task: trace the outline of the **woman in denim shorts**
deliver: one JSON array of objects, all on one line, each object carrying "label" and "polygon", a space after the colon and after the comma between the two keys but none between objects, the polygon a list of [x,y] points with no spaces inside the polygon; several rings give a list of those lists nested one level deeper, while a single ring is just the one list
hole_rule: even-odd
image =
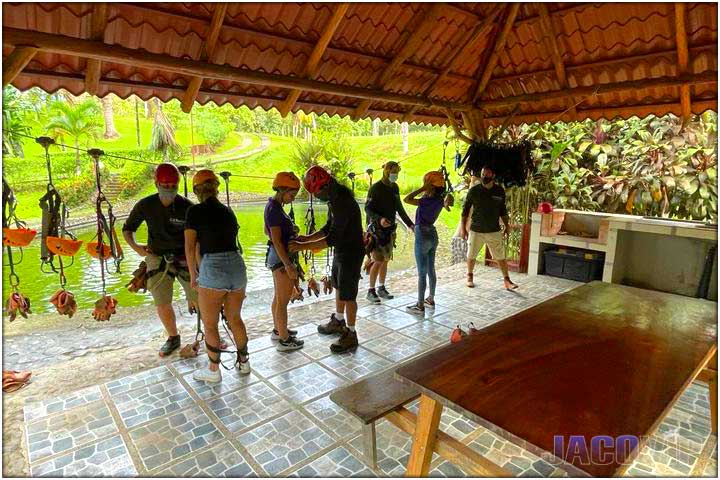
[{"label": "woman in denim shorts", "polygon": [[[185,233],[185,248],[191,280],[191,286],[198,290],[198,302],[205,330],[205,339],[209,362],[207,368],[197,370],[193,375],[194,380],[216,383],[221,381],[220,362],[220,339],[218,327],[221,309],[223,308],[238,350],[237,366],[242,374],[250,373],[249,356],[247,350],[247,333],[240,315],[247,282],[246,268],[237,239],[238,226],[236,218],[232,210],[217,199],[219,182],[218,177],[210,170],[199,170],[193,178],[193,190],[200,203],[192,206],[187,210]],[[197,249],[201,257],[198,268]]]}]

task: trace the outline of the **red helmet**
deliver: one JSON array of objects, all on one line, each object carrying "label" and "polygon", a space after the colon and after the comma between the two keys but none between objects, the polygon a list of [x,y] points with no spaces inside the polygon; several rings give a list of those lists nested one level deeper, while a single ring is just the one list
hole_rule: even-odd
[{"label": "red helmet", "polygon": [[315,194],[331,181],[331,176],[325,169],[317,165],[316,165],[309,168],[304,177],[304,188],[311,194]]},{"label": "red helmet", "polygon": [[158,165],[155,171],[154,177],[156,183],[171,184],[179,184],[180,178],[180,173],[178,169],[174,164],[170,163],[163,163]]}]

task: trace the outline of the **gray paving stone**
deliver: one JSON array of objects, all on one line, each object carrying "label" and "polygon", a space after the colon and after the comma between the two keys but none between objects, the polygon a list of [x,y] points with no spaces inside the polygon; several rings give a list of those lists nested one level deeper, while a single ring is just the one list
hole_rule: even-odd
[{"label": "gray paving stone", "polygon": [[59,454],[85,444],[94,442],[102,437],[110,435],[118,431],[108,408],[103,401],[97,401],[64,411],[64,412],[41,418],[26,424],[26,432],[28,440],[28,448],[30,461],[35,462],[49,456]]},{"label": "gray paving stone", "polygon": [[121,436],[117,435],[84,448],[60,456],[48,461],[31,465],[31,476],[36,477],[132,477],[138,474]]},{"label": "gray paving stone", "polygon": [[276,349],[272,348],[261,351],[255,354],[251,354],[250,358],[251,366],[254,372],[266,378],[303,365],[308,363],[312,360],[300,351],[278,352]]},{"label": "gray paving stone", "polygon": [[349,379],[354,381],[360,378],[380,371],[392,365],[391,362],[360,346],[355,351],[338,354],[333,354],[318,361],[335,372]]},{"label": "gray paving stone", "polygon": [[292,401],[298,403],[302,403],[328,393],[342,386],[347,383],[344,379],[332,373],[314,362],[313,363],[288,371],[271,378],[269,382],[275,386],[281,393]]},{"label": "gray paving stone", "polygon": [[377,477],[364,463],[351,453],[345,447],[338,447],[296,471],[290,476],[303,478],[314,477],[323,477],[327,478],[340,477],[346,478],[349,477]]},{"label": "gray paving stone", "polygon": [[146,469],[152,470],[169,463],[176,463],[178,458],[216,442],[222,438],[222,434],[212,423],[210,419],[197,405],[192,408],[173,413],[167,416],[133,429],[129,432],[131,439],[139,454]]},{"label": "gray paving stone", "polygon": [[153,384],[124,393],[118,394],[111,397],[116,406],[125,425],[129,428],[193,405],[193,401],[189,394],[174,376],[172,380]]},{"label": "gray paving stone", "polygon": [[709,418],[697,416],[678,408],[673,408],[659,426],[654,435],[661,439],[666,445],[676,446],[696,455],[700,454],[711,433],[711,426]]},{"label": "gray paving stone", "polygon": [[230,431],[235,432],[255,425],[273,416],[289,410],[291,405],[264,383],[258,383],[210,400],[208,404],[213,412]]},{"label": "gray paving stone", "polygon": [[363,347],[394,362],[400,362],[426,351],[430,349],[430,345],[412,339],[396,332],[394,332],[365,343]]},{"label": "gray paving stone", "polygon": [[125,393],[133,389],[139,388],[158,383],[173,378],[172,374],[168,368],[162,366],[156,368],[128,376],[106,383],[106,387],[111,395],[115,395]]},{"label": "gray paving stone", "polygon": [[367,317],[367,319],[387,328],[394,330],[397,330],[423,320],[421,318],[401,310],[394,309],[387,312],[377,314]]},{"label": "gray paving stone", "polygon": [[259,381],[258,377],[251,372],[250,374],[240,374],[238,370],[234,369],[230,370],[221,369],[222,373],[222,381],[217,384],[212,384],[202,381],[194,380],[191,373],[184,376],[184,379],[195,393],[201,398],[206,400],[241,388]]},{"label": "gray paving stone", "polygon": [[234,478],[257,477],[258,475],[229,441],[225,441],[200,451],[178,462],[172,463],[167,466],[153,472],[150,476],[159,477],[223,477]]},{"label": "gray paving stone", "polygon": [[95,385],[84,389],[54,398],[37,401],[28,401],[24,406],[24,419],[26,423],[52,414],[61,412],[102,399],[99,386]]},{"label": "gray paving stone", "polygon": [[666,477],[685,477],[689,476],[697,460],[697,456],[686,452],[676,447],[668,445],[652,436],[645,447],[641,450],[636,459],[628,469],[625,476],[634,477],[655,477],[659,476]]},{"label": "gray paving stone", "polygon": [[452,330],[446,326],[438,324],[433,321],[422,321],[399,330],[397,332],[410,338],[416,340],[434,347],[449,343]]},{"label": "gray paving stone", "polygon": [[362,422],[336,404],[327,395],[305,405],[305,409],[328,431],[334,436],[340,439],[345,439],[354,437],[362,433]]},{"label": "gray paving stone", "polygon": [[297,411],[292,411],[270,422],[261,425],[237,437],[239,441],[270,476],[278,476],[284,471],[333,444],[333,439],[306,417]]}]

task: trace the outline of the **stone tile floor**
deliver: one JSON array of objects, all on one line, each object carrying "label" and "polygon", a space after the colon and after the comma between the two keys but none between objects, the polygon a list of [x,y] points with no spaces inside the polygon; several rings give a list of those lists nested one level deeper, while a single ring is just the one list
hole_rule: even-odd
[{"label": "stone tile floor", "polygon": [[[211,387],[194,381],[190,373],[204,364],[204,358],[185,360],[171,357],[166,365],[57,398],[27,403],[24,410],[26,441],[33,476],[63,476],[242,477],[249,476],[346,477],[403,476],[411,445],[411,437],[384,420],[378,423],[378,469],[371,469],[362,459],[361,423],[335,405],[328,397],[333,390],[448,342],[452,326],[472,322],[479,328],[575,287],[577,283],[546,277],[520,278],[521,289],[515,294],[499,288],[496,270],[480,269],[476,275],[477,289],[466,289],[460,280],[439,286],[437,298],[438,308],[424,319],[407,314],[403,308],[414,301],[414,294],[401,295],[381,307],[360,303],[358,330],[361,347],[354,353],[333,356],[327,348],[332,339],[317,334],[314,323],[301,326],[298,334],[306,340],[306,349],[290,353],[277,353],[267,336],[250,341],[252,375],[240,377],[233,371],[224,371],[222,385]],[[627,472],[627,476],[717,476],[717,438],[710,434],[709,403],[706,384],[691,384]],[[538,477],[568,476],[564,470],[505,440],[451,410],[445,409],[441,421],[442,430],[518,475]],[[434,455],[431,475],[435,477],[468,476],[460,468]],[[332,302],[327,302],[326,314],[332,310]]]}]

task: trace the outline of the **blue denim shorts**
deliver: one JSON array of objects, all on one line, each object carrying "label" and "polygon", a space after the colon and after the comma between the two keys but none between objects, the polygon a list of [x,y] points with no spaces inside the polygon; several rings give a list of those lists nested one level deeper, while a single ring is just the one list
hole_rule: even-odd
[{"label": "blue denim shorts", "polygon": [[233,291],[246,288],[247,284],[247,272],[245,263],[243,258],[239,251],[228,251],[230,252],[213,253],[203,254],[199,272],[198,285],[203,288],[226,291]]}]

